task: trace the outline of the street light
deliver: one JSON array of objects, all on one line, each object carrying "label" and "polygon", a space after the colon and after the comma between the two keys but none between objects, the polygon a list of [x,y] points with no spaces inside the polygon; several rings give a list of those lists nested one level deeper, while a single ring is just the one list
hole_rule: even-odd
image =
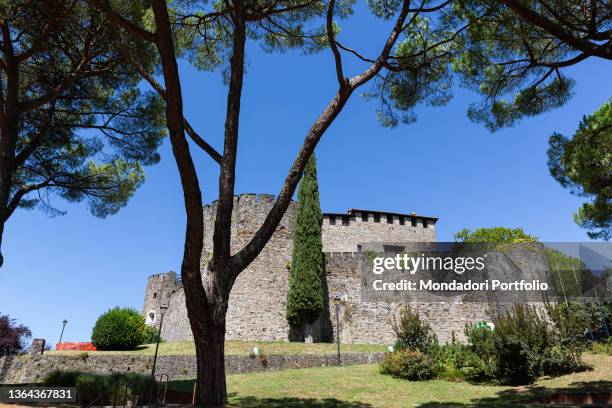
[{"label": "street light", "polygon": [[152,375],[153,379],[155,378],[156,360],[157,360],[159,344],[161,339],[161,332],[164,316],[165,313],[168,307],[169,306],[163,305],[161,305],[160,308],[161,315],[157,338],[153,364],[152,369]]},{"label": "street light", "polygon": [[152,383],[151,392],[149,398],[149,404],[150,406],[153,390],[155,387],[155,376],[156,364],[158,353],[159,344],[161,339],[161,331],[165,312],[169,307],[166,305],[160,305],[160,309],[161,315],[157,338],[153,364],[152,369],[151,378],[152,376]]},{"label": "street light", "polygon": [[339,366],[341,365],[340,342],[340,324],[339,315],[340,305],[346,302],[346,295],[342,296],[344,297],[340,297],[338,296],[334,297],[334,301],[336,314],[336,327],[337,349],[337,365]]},{"label": "street light", "polygon": [[58,344],[61,343],[63,336],[64,330],[68,322],[65,318],[62,322],[62,328],[60,336],[58,343]]}]

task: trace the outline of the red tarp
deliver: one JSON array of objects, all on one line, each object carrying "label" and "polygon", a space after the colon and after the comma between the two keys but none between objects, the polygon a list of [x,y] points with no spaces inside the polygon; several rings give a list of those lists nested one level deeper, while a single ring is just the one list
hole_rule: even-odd
[{"label": "red tarp", "polygon": [[56,350],[63,350],[84,351],[96,351],[96,347],[90,342],[63,342],[56,344]]}]

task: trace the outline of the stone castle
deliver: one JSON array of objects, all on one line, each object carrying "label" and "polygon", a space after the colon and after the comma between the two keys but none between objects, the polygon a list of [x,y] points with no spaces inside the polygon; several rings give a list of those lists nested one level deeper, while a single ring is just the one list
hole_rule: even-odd
[{"label": "stone castle", "polygon": [[[361,244],[403,242],[435,242],[437,218],[418,215],[356,209],[352,209],[345,213],[324,213],[323,218],[322,235],[325,258],[325,274],[324,289],[327,295],[326,311],[315,327],[315,340],[330,341],[336,332],[334,299],[344,299],[340,309],[341,341],[347,343],[392,344],[394,340],[393,323],[403,305],[398,303],[369,302],[362,300],[361,277],[361,264],[365,259]],[[285,316],[293,245],[292,238],[296,212],[296,203],[292,202],[276,231],[262,252],[237,279],[230,296],[226,338],[238,340],[285,341],[293,338]],[[160,305],[167,305],[161,335],[163,339],[170,341],[191,339],[192,335],[187,315],[182,284],[174,271],[149,276],[142,310],[148,325],[158,325],[160,320]],[[485,307],[481,304],[454,302],[435,302],[417,305],[418,310],[429,322],[441,341],[449,341],[454,334],[461,339],[466,322],[486,319]],[[232,232],[232,251],[237,251],[247,243],[264,220],[276,199],[271,195],[245,194],[234,197]],[[203,269],[212,247],[212,227],[216,212],[216,202],[203,207],[205,224]]]}]

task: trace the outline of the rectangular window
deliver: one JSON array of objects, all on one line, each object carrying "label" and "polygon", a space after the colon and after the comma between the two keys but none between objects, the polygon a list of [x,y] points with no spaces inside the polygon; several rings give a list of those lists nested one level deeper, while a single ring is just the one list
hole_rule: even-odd
[{"label": "rectangular window", "polygon": [[362,245],[359,245],[358,243],[357,248],[357,252],[362,252]]},{"label": "rectangular window", "polygon": [[348,226],[349,224],[349,216],[342,216],[342,225],[344,226]]},{"label": "rectangular window", "polygon": [[153,299],[156,299],[157,297],[157,292],[154,292],[153,295]]},{"label": "rectangular window", "polygon": [[330,216],[329,220],[329,224],[331,225],[335,225],[336,223],[336,221],[335,216]]},{"label": "rectangular window", "polygon": [[392,224],[393,222],[393,215],[388,214],[386,217],[387,219],[387,223]]},{"label": "rectangular window", "polygon": [[411,217],[411,226],[413,227],[417,227],[417,221],[416,217]]},{"label": "rectangular window", "polygon": [[368,220],[368,213],[366,212],[362,212],[361,214],[361,218],[363,222],[367,222]]},{"label": "rectangular window", "polygon": [[375,214],[377,213],[373,214],[374,216],[374,222],[376,222],[376,223],[380,222],[380,214]]},{"label": "rectangular window", "polygon": [[405,225],[405,219],[402,215],[401,217],[400,215],[399,220],[400,225]]},{"label": "rectangular window", "polygon": [[422,220],[423,228],[428,228],[428,221],[427,219],[424,219]]}]

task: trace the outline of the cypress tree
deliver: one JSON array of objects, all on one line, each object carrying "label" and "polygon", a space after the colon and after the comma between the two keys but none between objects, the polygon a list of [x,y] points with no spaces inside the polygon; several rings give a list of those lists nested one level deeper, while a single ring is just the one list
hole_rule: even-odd
[{"label": "cypress tree", "polygon": [[294,229],[290,287],[288,292],[287,313],[287,320],[293,328],[304,328],[306,341],[311,341],[310,325],[316,321],[324,310],[323,275],[322,228],[322,214],[320,206],[315,156],[313,154],[306,167],[298,189],[298,203],[296,221]]}]

